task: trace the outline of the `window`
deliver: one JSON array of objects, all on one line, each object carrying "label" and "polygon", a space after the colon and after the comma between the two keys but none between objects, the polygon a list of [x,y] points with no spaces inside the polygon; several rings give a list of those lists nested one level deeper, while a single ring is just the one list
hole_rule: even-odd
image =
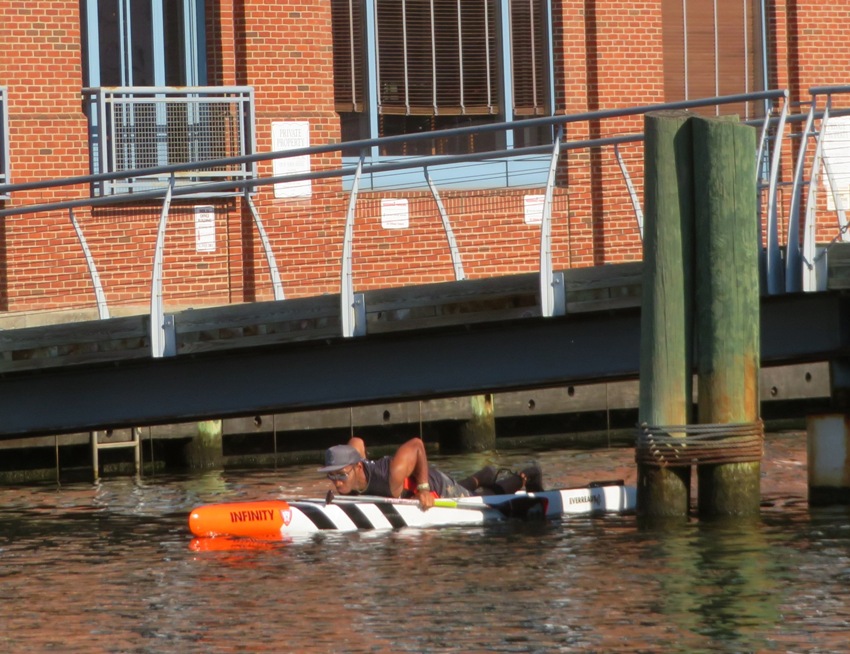
[{"label": "window", "polygon": [[[340,115],[343,141],[425,132],[456,127],[482,125],[551,114],[553,101],[549,0],[332,0],[336,110]],[[387,146],[380,155],[459,154],[551,142],[551,130],[516,130],[513,134],[485,133],[455,138]]]},{"label": "window", "polygon": [[[87,90],[93,172],[116,172],[244,155],[253,152],[253,91],[245,87],[206,87],[205,0],[84,0],[84,22]],[[101,193],[113,193],[162,187],[169,177],[147,177],[140,179],[105,181],[99,187]],[[251,164],[217,170],[204,169],[196,176],[180,176],[178,184],[246,177],[253,174]]]},{"label": "window", "polygon": [[205,0],[84,0],[86,45],[86,85],[91,87],[106,86],[196,86],[206,84],[204,22]]},{"label": "window", "polygon": [[[763,53],[764,41],[760,0],[662,0],[665,85],[665,100],[669,102],[754,92],[766,89],[765,76],[766,64]],[[723,109],[723,113],[736,113],[743,117],[752,117],[754,112],[760,113],[761,107],[740,105],[727,105]]]}]

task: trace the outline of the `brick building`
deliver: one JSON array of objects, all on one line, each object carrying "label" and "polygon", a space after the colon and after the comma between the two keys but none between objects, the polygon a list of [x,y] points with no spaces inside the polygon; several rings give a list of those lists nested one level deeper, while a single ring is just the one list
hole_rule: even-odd
[{"label": "brick building", "polygon": [[[15,2],[0,0],[0,84],[6,135],[0,151],[0,182],[24,183],[281,149],[287,141],[311,146],[585,112],[788,88],[792,105],[809,100],[808,87],[843,84],[850,68],[846,5],[815,0],[652,0],[640,2],[549,0],[332,0],[261,2],[254,0],[99,0]],[[273,283],[253,214],[261,217],[287,298],[337,292],[348,189],[339,178],[314,179],[305,193],[262,185],[249,199],[238,191],[177,199],[171,204],[163,265],[165,300],[170,309],[272,298]],[[75,228],[83,232],[113,314],[146,311],[162,200],[145,200],[5,216],[0,235],[0,310],[22,325],[95,316],[90,271]],[[442,191],[468,277],[535,271],[539,261],[539,227],[523,219],[525,196],[545,183],[546,156],[523,173],[509,168],[456,169]],[[371,181],[357,199],[355,278],[358,289],[454,279],[439,213],[428,189],[401,178],[393,185]],[[609,178],[614,156],[579,150],[562,158],[553,216],[554,266],[566,268],[640,259],[641,239],[623,183]],[[372,148],[370,159],[437,154],[467,154],[553,142],[550,129],[516,129]],[[130,179],[0,192],[0,210],[63,200],[145,191],[147,182]],[[577,122],[567,134],[573,140],[642,129],[639,116],[610,123]],[[382,199],[406,200],[405,228],[389,228],[382,220]],[[311,156],[311,170],[339,168],[355,153],[346,150]],[[273,162],[261,161],[221,177],[276,175]],[[722,110],[756,119],[764,109],[757,103],[738,103]],[[145,100],[165,97],[166,86],[179,102],[144,105]],[[794,153],[789,149],[783,179],[790,179]],[[132,140],[120,142],[121,129],[134,131]],[[823,241],[835,235],[824,227]]]}]

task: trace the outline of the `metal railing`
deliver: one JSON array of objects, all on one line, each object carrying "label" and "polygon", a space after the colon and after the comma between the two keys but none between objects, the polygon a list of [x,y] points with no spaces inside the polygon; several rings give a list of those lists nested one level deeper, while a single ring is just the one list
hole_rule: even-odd
[{"label": "metal railing", "polygon": [[[513,129],[518,122],[326,145],[283,151],[195,161],[44,182],[0,186],[0,193],[80,184],[105,185],[113,190],[137,180],[164,179],[161,185],[103,197],[93,197],[0,209],[0,217],[55,210],[152,200],[164,202],[155,257],[151,297],[152,330],[162,331],[167,319],[162,306],[162,251],[168,206],[177,198],[238,192],[245,194],[262,186],[338,178],[346,180],[347,194],[340,194],[339,206],[327,210],[345,216],[338,284],[344,337],[366,333],[363,295],[356,293],[353,270],[356,209],[363,199],[359,182],[365,176],[389,176],[413,169],[421,169],[429,185],[416,191],[430,190],[445,232],[455,279],[464,279],[468,273],[455,237],[457,227],[442,201],[443,193],[452,186],[444,182],[439,191],[429,172],[451,166],[460,188],[467,188],[477,162],[547,155],[550,172],[546,186],[526,189],[540,198],[535,224],[539,224],[540,313],[545,316],[564,313],[563,284],[555,273],[552,252],[553,189],[561,184],[558,171],[571,170],[570,154],[591,162],[592,174],[603,177],[605,185],[621,187],[620,213],[633,212],[634,241],[640,243],[643,219],[641,197],[643,156],[642,116],[653,111],[742,105],[761,107],[760,115],[744,120],[759,131],[757,159],[759,206],[765,213],[763,240],[768,293],[823,288],[822,278],[803,284],[804,275],[820,254],[812,254],[818,208],[817,185],[819,166],[836,163],[836,156],[823,143],[831,116],[850,114],[850,110],[830,111],[834,96],[850,92],[850,87],[813,88],[809,114],[791,114],[785,90],[524,120],[521,127],[549,126],[559,135],[548,145],[472,154],[416,157],[392,161],[370,162],[364,154],[391,142],[460,137],[476,132]],[[301,172],[265,177],[218,179],[214,173],[223,170],[252,170],[255,162],[307,156],[312,166]],[[251,206],[272,273],[276,300],[283,297],[282,283],[271,249],[275,234],[267,235],[258,219],[263,207]],[[319,156],[344,150],[364,152],[356,166],[322,167],[335,158]],[[812,238],[800,246],[799,204],[803,189],[807,187],[806,231]],[[782,178],[780,167],[781,158],[791,156],[794,150],[798,156],[792,179]],[[836,198],[838,238],[847,239],[847,224],[840,198]],[[790,190],[793,198],[788,215],[780,216],[780,194]],[[411,192],[408,175],[400,175],[396,192]],[[154,357],[167,354],[168,333],[163,333]],[[837,174],[830,175],[833,194],[840,192]],[[576,194],[592,198],[585,203],[593,209],[593,194],[579,189]],[[817,99],[827,97],[827,106],[819,110]],[[804,124],[796,134],[788,125]],[[275,204],[275,211],[286,211],[286,205]]]},{"label": "metal railing", "polygon": [[[6,184],[10,183],[10,177],[9,168],[10,164],[9,153],[9,118],[7,88],[0,86],[0,184]],[[0,199],[8,199],[9,195],[0,191]]]},{"label": "metal railing", "polygon": [[175,176],[175,184],[182,185],[225,180],[243,180],[254,176],[251,162],[233,160],[230,164],[210,166],[206,162],[250,156],[255,150],[253,89],[249,87],[99,87],[83,89],[83,94],[88,99],[92,173],[125,173],[125,177],[101,180],[95,191],[100,196],[168,188],[170,175],[152,174],[139,174],[139,170],[179,164],[200,164],[194,168],[183,168]]},{"label": "metal railing", "polygon": [[[839,241],[850,241],[849,225],[845,209],[850,199],[850,116],[847,109],[840,111],[833,110],[833,99],[837,96],[850,94],[850,86],[835,87],[815,87],[810,89],[811,100],[802,136],[803,147],[799,149],[790,213],[793,224],[789,225],[786,272],[787,276],[786,291],[809,291],[824,290],[826,279],[826,259],[830,245]],[[827,212],[834,212],[837,220],[835,237],[825,246],[819,248],[816,239],[817,217],[819,211],[818,182],[822,169],[825,179],[825,185],[829,191],[827,198]],[[802,191],[806,184],[808,188],[801,242],[799,224]],[[808,182],[804,182],[803,171],[812,140],[814,149]],[[819,109],[820,99],[824,99],[824,109]]]}]

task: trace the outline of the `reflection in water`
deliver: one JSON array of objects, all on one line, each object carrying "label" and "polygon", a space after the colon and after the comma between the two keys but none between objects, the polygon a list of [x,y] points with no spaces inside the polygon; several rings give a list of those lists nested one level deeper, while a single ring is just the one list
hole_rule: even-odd
[{"label": "reflection in water", "polygon": [[746,519],[692,523],[653,534],[645,534],[640,548],[658,586],[659,605],[654,610],[671,624],[675,624],[686,638],[679,644],[698,648],[703,639],[726,643],[732,651],[747,651],[767,646],[764,637],[765,629],[777,624],[780,618],[774,569],[770,555],[770,545],[758,520]]},{"label": "reflection in water", "polygon": [[[770,437],[763,466],[763,512],[757,520],[692,520],[664,526],[638,526],[633,515],[548,522],[510,522],[486,527],[323,534],[296,542],[267,544],[261,548],[195,551],[187,526],[188,511],[198,503],[325,494],[326,484],[310,465],[275,471],[219,472],[187,477],[106,480],[96,485],[44,486],[0,489],[0,579],[4,601],[0,610],[0,649],[5,652],[390,652],[719,651],[724,652],[843,651],[850,622],[850,524],[846,508],[809,510],[805,501],[804,438],[800,434]],[[580,484],[596,478],[622,477],[634,484],[633,452],[628,450],[535,452],[552,484]],[[482,464],[479,456],[436,459],[446,472],[467,473]],[[514,466],[524,457],[512,452],[496,462]]]}]

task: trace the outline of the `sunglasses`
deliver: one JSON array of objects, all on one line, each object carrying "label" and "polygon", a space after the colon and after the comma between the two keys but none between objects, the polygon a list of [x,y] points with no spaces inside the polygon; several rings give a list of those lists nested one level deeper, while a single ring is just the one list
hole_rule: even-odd
[{"label": "sunglasses", "polygon": [[327,478],[331,481],[343,481],[348,478],[353,471],[353,467],[350,467],[347,472],[345,468],[339,471],[327,473]]}]

